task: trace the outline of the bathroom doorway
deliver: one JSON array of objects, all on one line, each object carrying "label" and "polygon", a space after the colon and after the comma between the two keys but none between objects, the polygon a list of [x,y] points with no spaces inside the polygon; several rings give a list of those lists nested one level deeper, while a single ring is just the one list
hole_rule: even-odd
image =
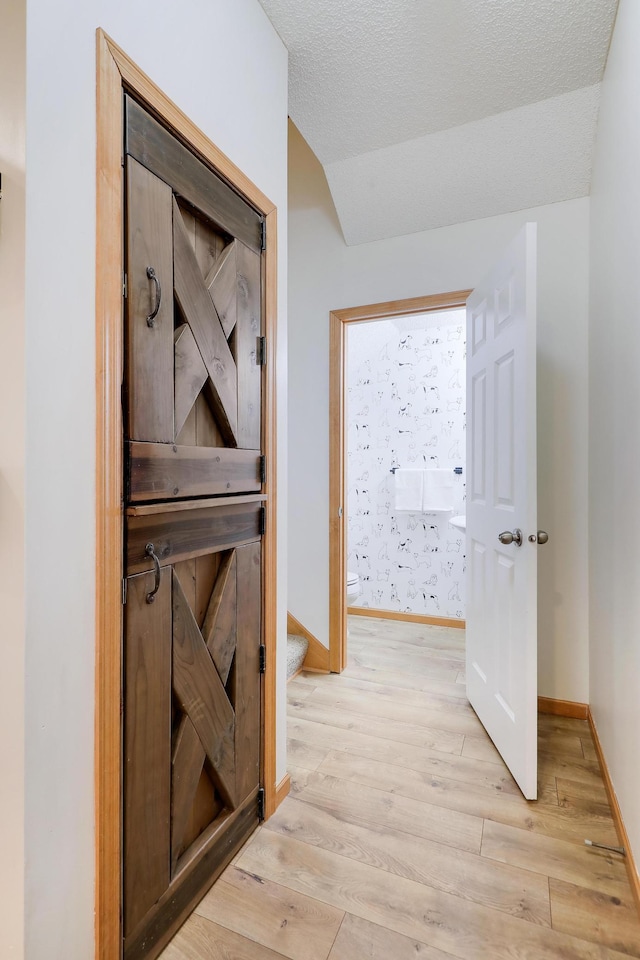
[{"label": "bathroom doorway", "polygon": [[[331,314],[330,388],[330,670],[341,673],[347,663],[347,571],[360,574],[360,597],[355,601],[357,614],[451,626],[464,626],[464,589],[461,577],[465,533],[448,525],[456,510],[461,513],[466,471],[453,473],[464,465],[465,451],[454,409],[463,414],[465,374],[463,360],[464,306],[470,291],[463,291],[336,311]],[[406,478],[442,485],[445,470],[451,504],[429,499],[420,510],[395,509],[398,490]],[[350,361],[349,340],[361,354]],[[415,474],[395,475],[397,470],[420,470]]]}]

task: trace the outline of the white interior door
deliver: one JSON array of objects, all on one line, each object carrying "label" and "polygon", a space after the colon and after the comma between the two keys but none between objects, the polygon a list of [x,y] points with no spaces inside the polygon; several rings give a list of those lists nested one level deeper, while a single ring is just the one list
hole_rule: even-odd
[{"label": "white interior door", "polygon": [[468,467],[467,502],[468,603],[466,619],[466,671],[468,698],[527,800],[537,798],[537,629],[536,376],[536,224],[528,223],[467,302],[467,461]]}]

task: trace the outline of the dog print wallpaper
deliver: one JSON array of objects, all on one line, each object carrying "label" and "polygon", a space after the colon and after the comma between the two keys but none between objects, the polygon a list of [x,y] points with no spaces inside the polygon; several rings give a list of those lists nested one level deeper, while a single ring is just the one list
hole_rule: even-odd
[{"label": "dog print wallpaper", "polygon": [[[354,605],[393,611],[461,619],[465,618],[465,534],[449,525],[449,517],[465,513],[465,310],[457,310],[349,325],[347,345],[347,412],[348,570],[359,573],[362,593]],[[447,514],[395,511],[395,468],[452,468],[453,513]],[[453,473],[455,467],[462,467],[462,474]]]}]

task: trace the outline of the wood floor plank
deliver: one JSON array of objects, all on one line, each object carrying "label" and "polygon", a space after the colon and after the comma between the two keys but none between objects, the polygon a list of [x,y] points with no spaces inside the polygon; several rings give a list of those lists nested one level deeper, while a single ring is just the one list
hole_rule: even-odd
[{"label": "wood floor plank", "polygon": [[437,841],[461,850],[479,853],[483,826],[481,818],[423,802],[372,786],[365,790],[356,782],[316,773],[309,776],[306,786],[300,791],[299,798],[331,812],[342,819],[353,823],[372,824],[406,832],[413,836]]},{"label": "wood floor plank", "polygon": [[176,935],[160,956],[159,960],[282,960],[282,955],[260,945],[196,914],[192,914],[187,922]]},{"label": "wood floor plank", "polygon": [[303,699],[310,695],[315,689],[315,684],[301,681],[302,674],[300,674],[294,679],[287,682],[287,691],[288,699],[292,698]]},{"label": "wood floor plank", "polygon": [[390,668],[399,672],[412,673],[418,665],[425,676],[443,679],[452,679],[460,673],[461,664],[458,659],[441,657],[437,658],[428,656],[420,658],[412,657],[410,661],[407,657],[404,661],[395,654],[364,648],[349,655],[349,662],[358,665],[370,665]]},{"label": "wood floor plank", "polygon": [[[371,695],[383,695],[397,700],[401,697],[407,702],[412,702],[423,707],[427,703],[460,704],[468,710],[467,692],[454,682],[424,677],[419,674],[409,675],[367,667],[350,666],[341,674],[330,674],[323,678],[322,686],[328,689],[337,684],[342,688],[360,690]],[[317,674],[303,673],[296,678],[301,685],[318,687]]]},{"label": "wood floor plank", "polygon": [[598,783],[596,782],[585,783],[561,777],[556,777],[559,801],[561,804],[564,798],[579,798],[587,800],[593,800],[600,803],[607,803],[607,795],[603,782]]},{"label": "wood floor plank", "polygon": [[302,895],[280,885],[233,867],[228,869],[196,908],[198,915],[294,960],[326,960],[344,916],[344,912],[310,897]]},{"label": "wood floor plank", "polygon": [[579,719],[548,714],[538,713],[538,728],[549,733],[566,733],[580,737],[590,737],[590,730],[588,721]]},{"label": "wood floor plank", "polygon": [[379,738],[409,744],[430,750],[460,755],[464,739],[463,735],[444,730],[433,729],[417,724],[397,720],[392,722],[388,720],[369,716],[365,717],[341,710],[334,710],[325,705],[315,703],[311,697],[302,700],[289,699],[288,716],[300,719],[327,724],[334,727],[367,734]]},{"label": "wood floor plank", "polygon": [[478,855],[455,849],[437,842],[416,837],[380,824],[355,824],[335,813],[296,799],[288,799],[266,825],[267,829],[358,861],[369,864],[394,874],[535,923],[550,926],[548,879],[525,870],[510,868],[503,864],[491,870],[487,861]]},{"label": "wood floor plank", "polygon": [[625,955],[537,924],[525,921],[372,867],[267,830],[261,830],[258,837],[238,863],[241,868],[332,905],[349,913],[464,960],[557,960],[561,957],[573,960],[620,960]]},{"label": "wood floor plank", "polygon": [[602,781],[599,765],[595,762],[583,759],[573,758],[540,752],[538,758],[538,774],[542,777],[553,777],[574,780],[585,783],[599,785]]},{"label": "wood floor plank", "polygon": [[446,640],[434,637],[427,640],[414,638],[413,640],[401,639],[397,640],[385,638],[383,642],[372,643],[371,638],[350,638],[349,647],[350,654],[365,654],[370,650],[392,657],[396,657],[400,665],[406,658],[408,646],[412,657],[429,660],[443,659],[457,662],[461,667],[464,663],[464,648],[450,642],[448,638]]},{"label": "wood floor plank", "polygon": [[414,675],[387,670],[381,670],[371,666],[349,664],[346,670],[340,676],[347,680],[380,684],[393,687],[394,690],[413,690],[431,694],[435,698],[439,700],[452,698],[466,700],[466,690],[453,680],[442,679],[424,676],[418,673]]},{"label": "wood floor plank", "polygon": [[592,822],[599,820],[613,828],[614,823],[610,808],[608,803],[577,797],[570,797],[564,796],[559,805],[564,808],[571,810],[577,818],[583,815],[590,817]]},{"label": "wood floor plank", "polygon": [[590,760],[594,762],[598,762],[598,756],[592,739],[590,738],[582,737],[581,743],[585,759]]},{"label": "wood floor plank", "polygon": [[597,849],[559,839],[533,835],[527,831],[491,821],[485,821],[481,851],[483,856],[528,869],[549,877],[586,887],[622,899],[629,890],[625,867],[620,857]]},{"label": "wood floor plank", "polygon": [[581,760],[585,759],[582,747],[582,743],[581,738],[567,732],[557,732],[547,731],[543,728],[539,729],[538,745],[540,751],[555,756],[574,758]]},{"label": "wood floor plank", "polygon": [[[376,703],[412,705],[414,709],[414,722],[419,722],[423,710],[428,709],[441,708],[447,713],[452,713],[475,717],[475,712],[465,696],[456,696],[448,693],[425,691],[421,689],[399,688],[389,682],[386,676],[386,682],[379,682],[373,686],[370,682],[340,675],[340,693],[351,693],[351,700],[355,704],[369,698]],[[316,684],[316,699],[320,700],[324,692],[330,688],[330,684],[322,683],[320,693]],[[448,691],[451,686],[460,686],[448,684],[444,681],[435,680],[431,683]],[[335,685],[333,691],[335,696]]]},{"label": "wood floor plank", "polygon": [[462,752],[462,756],[491,763],[502,764],[504,763],[500,754],[493,744],[489,736],[485,734],[483,737],[477,737],[465,736]]},{"label": "wood floor plank", "polygon": [[295,796],[301,793],[301,792],[307,785],[311,775],[312,771],[289,764],[288,769],[290,777],[290,795]]},{"label": "wood floor plank", "polygon": [[329,751],[329,747],[319,747],[304,740],[299,740],[294,737],[290,737],[287,742],[287,755],[290,764],[309,770],[316,770],[320,764],[326,757]]},{"label": "wood floor plank", "polygon": [[452,955],[444,953],[426,944],[393,932],[386,928],[347,913],[328,959],[330,960],[382,960],[453,960]]},{"label": "wood floor plank", "polygon": [[354,757],[386,762],[427,776],[440,777],[458,781],[465,784],[466,789],[491,795],[522,797],[519,789],[505,767],[417,747],[379,738],[366,734],[290,717],[289,730],[293,737],[330,750],[334,747]]},{"label": "wood floor plank", "polygon": [[598,943],[635,957],[640,957],[640,924],[635,904],[631,898],[627,900],[554,879],[550,879],[551,903],[554,929]]},{"label": "wood floor plank", "polygon": [[507,824],[532,833],[569,840],[582,845],[586,835],[600,843],[616,843],[616,835],[612,828],[597,818],[578,816],[571,810],[527,801],[521,796],[500,796],[498,792],[494,796],[461,787],[459,782],[424,774],[383,762],[360,758],[337,751],[329,754],[317,770],[321,774],[347,780],[370,788],[383,786],[387,791],[429,804],[442,806],[455,811]]},{"label": "wood floor plank", "polygon": [[335,710],[339,709],[363,716],[371,716],[414,723],[418,721],[426,727],[444,730],[465,735],[481,735],[485,730],[469,706],[463,705],[453,710],[439,709],[437,704],[429,704],[428,700],[419,708],[413,703],[405,702],[400,698],[392,699],[379,696],[372,697],[366,692],[344,688],[329,691],[319,686],[307,700],[312,703],[323,704]]}]

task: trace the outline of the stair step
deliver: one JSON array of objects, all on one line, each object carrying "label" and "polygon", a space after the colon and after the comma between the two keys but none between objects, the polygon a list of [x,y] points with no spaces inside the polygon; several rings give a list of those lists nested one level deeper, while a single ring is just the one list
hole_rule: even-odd
[{"label": "stair step", "polygon": [[302,668],[309,644],[307,638],[292,634],[287,634],[287,679],[289,679]]}]

